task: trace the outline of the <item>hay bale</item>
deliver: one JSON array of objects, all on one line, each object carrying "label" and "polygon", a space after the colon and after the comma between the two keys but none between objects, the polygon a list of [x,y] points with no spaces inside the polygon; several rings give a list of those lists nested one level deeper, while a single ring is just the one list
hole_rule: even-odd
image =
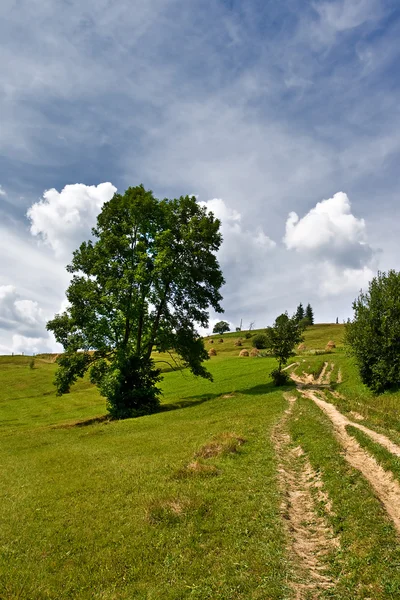
[{"label": "hay bale", "polygon": [[213,340],[209,340],[209,343],[212,344],[215,342]]},{"label": "hay bale", "polygon": [[244,349],[240,351],[239,356],[242,357],[248,357],[249,355],[249,354],[248,350]]},{"label": "hay bale", "polygon": [[242,346],[242,341],[239,339],[240,340],[236,340],[234,343],[234,345],[240,347],[238,346]]},{"label": "hay bale", "polygon": [[300,351],[304,351],[306,350],[306,346],[305,343],[301,343],[300,345],[299,343],[298,350]]},{"label": "hay bale", "polygon": [[258,349],[257,348],[253,348],[250,352],[250,356],[252,357],[256,357],[259,356],[260,353]]},{"label": "hay bale", "polygon": [[336,346],[335,342],[331,340],[332,341],[329,341],[326,347],[326,350],[331,350],[335,348],[336,348]]},{"label": "hay bale", "polygon": [[223,338],[220,338],[219,341],[219,343],[223,343],[224,342]]},{"label": "hay bale", "polygon": [[216,356],[217,354],[216,350],[214,349],[216,348],[211,348],[208,353],[210,357],[211,356]]}]

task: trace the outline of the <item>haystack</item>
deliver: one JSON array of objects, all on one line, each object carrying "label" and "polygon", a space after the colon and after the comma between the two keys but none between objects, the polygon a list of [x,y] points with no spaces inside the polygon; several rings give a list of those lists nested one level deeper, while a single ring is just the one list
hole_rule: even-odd
[{"label": "haystack", "polygon": [[242,346],[242,342],[239,338],[239,340],[236,340],[234,343],[235,346]]},{"label": "haystack", "polygon": [[220,338],[219,341],[219,343],[223,343],[224,342],[223,338]]},{"label": "haystack", "polygon": [[212,344],[215,342],[213,340],[209,340],[209,343]]},{"label": "haystack", "polygon": [[336,345],[334,341],[329,341],[326,347],[326,350],[331,350],[337,347],[336,346]]},{"label": "haystack", "polygon": [[239,356],[242,357],[244,356],[247,357],[249,356],[249,354],[248,350],[244,349],[240,351]]},{"label": "haystack", "polygon": [[257,348],[253,348],[250,352],[250,356],[252,357],[256,357],[259,356],[260,353],[258,349]]},{"label": "haystack", "polygon": [[300,345],[299,343],[298,350],[300,351],[304,351],[306,350],[306,346],[305,343],[301,343]]},{"label": "haystack", "polygon": [[208,353],[210,357],[211,356],[216,356],[217,354],[216,350],[213,348],[211,348]]}]

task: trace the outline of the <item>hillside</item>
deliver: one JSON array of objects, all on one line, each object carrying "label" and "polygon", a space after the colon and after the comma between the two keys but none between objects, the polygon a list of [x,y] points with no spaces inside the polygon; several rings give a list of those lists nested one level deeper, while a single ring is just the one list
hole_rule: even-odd
[{"label": "hillside", "polygon": [[[276,363],[272,357],[238,357],[240,349],[252,347],[244,332],[207,337],[205,346],[218,352],[208,363],[215,382],[200,380],[160,362],[164,370],[162,410],[155,415],[111,423],[105,416],[105,402],[87,380],[80,381],[67,396],[55,397],[52,381],[56,367],[51,357],[36,358],[33,370],[28,357],[0,357],[0,456],[2,471],[0,494],[0,599],[100,598],[105,599],[277,599],[298,598],[379,599],[400,597],[399,547],[400,468],[400,393],[372,396],[360,382],[356,370],[342,350],[343,325],[316,325],[305,331],[306,350],[292,359],[293,382],[283,390],[273,387],[268,375]],[[330,339],[337,345],[332,352],[322,353]],[[234,346],[241,336],[242,346]],[[156,360],[168,359],[156,354]]]}]

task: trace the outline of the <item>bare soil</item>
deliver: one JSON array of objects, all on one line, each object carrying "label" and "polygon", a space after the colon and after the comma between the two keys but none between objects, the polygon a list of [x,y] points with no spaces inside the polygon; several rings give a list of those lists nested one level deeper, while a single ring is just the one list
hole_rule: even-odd
[{"label": "bare soil", "polygon": [[331,420],[335,433],[343,448],[345,457],[349,464],[361,472],[369,482],[391,518],[398,532],[400,533],[400,485],[391,472],[385,471],[377,462],[352,436],[347,433],[346,426],[351,425],[357,428],[395,455],[400,457],[400,447],[393,443],[389,438],[366,427],[357,422],[353,422],[339,412],[334,405],[326,401],[324,393],[321,389],[307,387],[307,376],[303,379],[292,374],[292,378],[298,383],[298,389],[303,396],[312,400]]},{"label": "bare soil", "polygon": [[289,403],[289,407],[280,423],[275,427],[272,438],[276,449],[279,465],[279,477],[284,499],[281,508],[284,519],[290,550],[295,564],[296,580],[292,584],[296,600],[300,600],[308,598],[319,599],[321,591],[334,587],[335,583],[327,572],[324,559],[327,555],[338,547],[339,543],[326,519],[318,515],[316,503],[321,501],[329,514],[332,510],[331,503],[327,494],[323,489],[322,481],[312,467],[309,461],[300,447],[293,448],[290,436],[286,427],[287,420],[290,416],[296,397],[291,395],[285,395]]}]

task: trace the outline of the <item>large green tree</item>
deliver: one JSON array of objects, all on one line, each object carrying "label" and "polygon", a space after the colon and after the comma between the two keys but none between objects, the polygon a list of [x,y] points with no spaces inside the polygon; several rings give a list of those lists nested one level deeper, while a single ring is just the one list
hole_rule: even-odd
[{"label": "large green tree", "polygon": [[224,281],[216,256],[222,240],[219,221],[192,197],[158,201],[143,185],[127,189],[124,195],[117,194],[103,206],[93,230],[93,240],[82,243],[67,269],[73,276],[66,294],[69,302],[68,310],[48,322],[47,327],[64,347],[65,353],[59,357],[56,384],[59,395],[68,392],[72,383],[89,371],[91,379],[107,399],[107,407],[113,417],[122,418],[154,412],[159,404],[159,372],[152,359],[153,350],[174,352],[182,366],[189,367],[193,374],[212,379],[202,362],[209,358],[202,341],[197,334],[195,326],[208,327],[208,309],[211,305],[216,312],[222,312],[220,288]]},{"label": "large green tree", "polygon": [[375,392],[380,392],[400,385],[400,273],[390,269],[388,273],[380,272],[369,284],[368,292],[361,292],[357,299],[353,302],[354,316],[353,320],[346,325],[345,342],[349,351],[353,355],[358,366],[362,381]]}]

